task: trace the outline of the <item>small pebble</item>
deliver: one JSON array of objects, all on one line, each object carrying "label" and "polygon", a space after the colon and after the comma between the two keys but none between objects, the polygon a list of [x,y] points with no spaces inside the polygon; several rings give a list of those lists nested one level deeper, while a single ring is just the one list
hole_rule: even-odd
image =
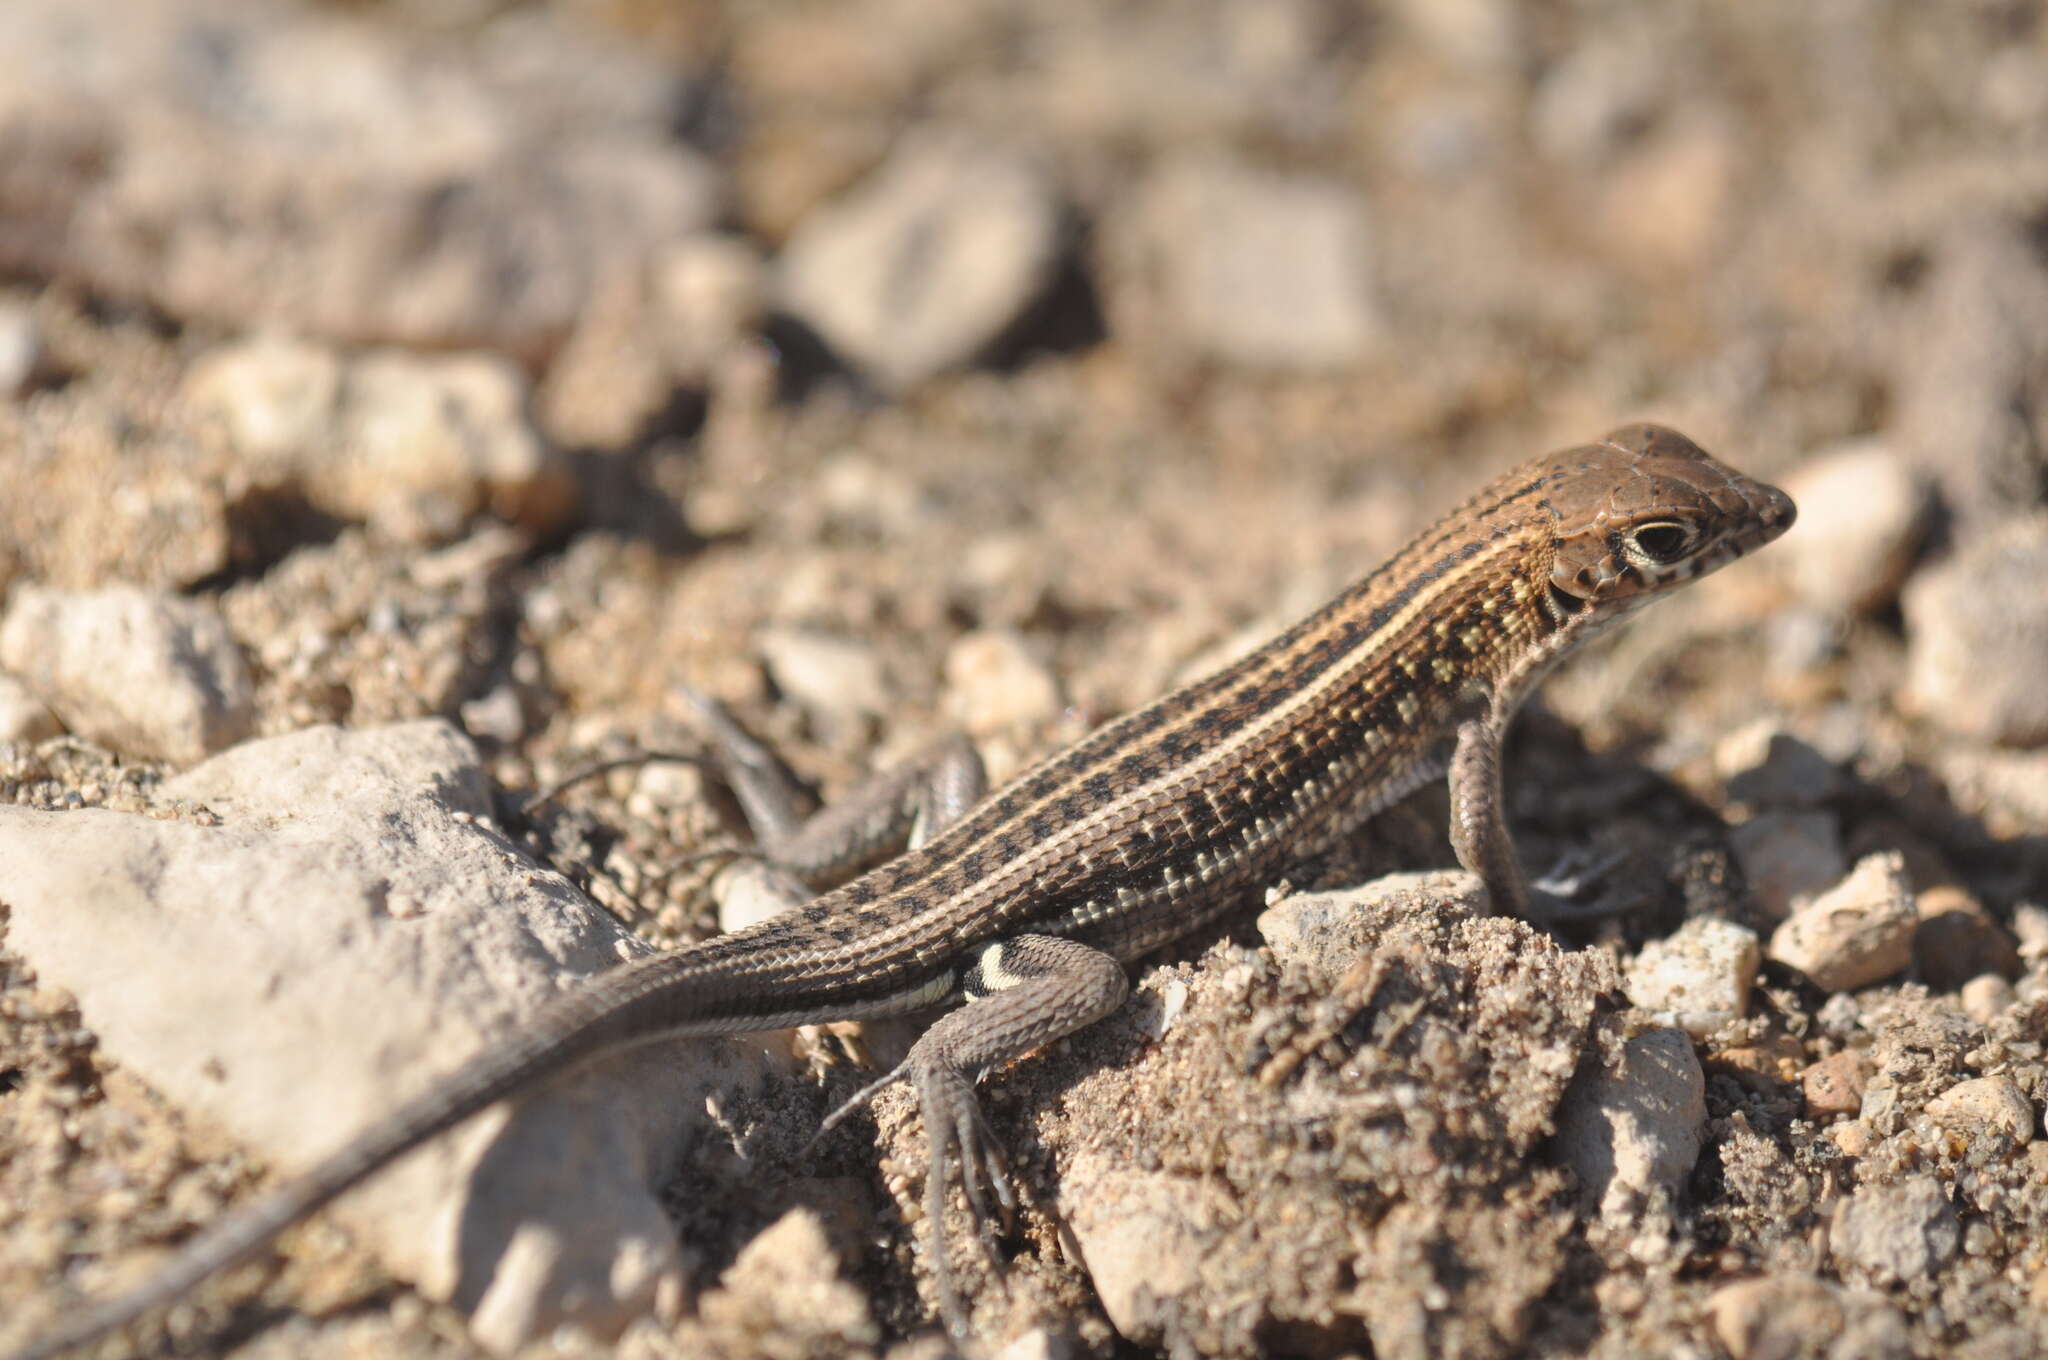
[{"label": "small pebble", "polygon": [[748,857],[735,860],[715,874],[711,887],[721,931],[731,934],[786,912],[811,897],[809,890],[785,870],[760,859]]},{"label": "small pebble", "polygon": [[1955,1257],[1960,1247],[1961,1226],[1946,1189],[1931,1175],[1918,1175],[1890,1185],[1866,1185],[1838,1204],[1830,1229],[1830,1246],[1837,1264],[1854,1267],[1882,1281],[1887,1278],[1908,1283],[1923,1278]]},{"label": "small pebble", "polygon": [[660,308],[665,336],[684,371],[703,372],[722,351],[736,344],[759,324],[767,287],[764,266],[758,247],[742,236],[706,232],[682,237],[659,251],[654,264],[653,294]]},{"label": "small pebble", "polygon": [[2023,903],[2014,910],[2013,922],[2022,960],[2031,963],[2048,956],[2048,909],[2032,903]]},{"label": "small pebble", "polygon": [[965,634],[948,649],[944,666],[947,689],[947,713],[967,732],[974,735],[1007,730],[1029,729],[1052,721],[1060,713],[1060,690],[1051,670],[1015,631],[988,629]]},{"label": "small pebble", "polygon": [[1859,1118],[1876,1130],[1895,1131],[1902,1118],[1902,1106],[1897,1088],[1890,1078],[1891,1074],[1887,1071],[1878,1073],[1866,1087]]},{"label": "small pebble", "polygon": [[572,514],[580,491],[565,462],[542,439],[529,418],[530,393],[523,370],[504,356],[481,353],[420,354],[384,350],[359,357],[348,367],[339,419],[340,455],[305,463],[303,474],[313,498],[344,517],[363,519],[408,542],[423,543],[455,536],[469,517],[483,510],[535,533],[551,532]]},{"label": "small pebble", "polygon": [[1868,985],[1900,972],[1910,960],[1918,916],[1901,857],[1894,851],[1868,855],[1842,881],[1780,925],[1770,938],[1769,957],[1799,970],[1824,991],[1841,992]]},{"label": "small pebble", "polygon": [[2033,1108],[2010,1076],[2000,1074],[1961,1081],[1927,1103],[1926,1112],[1945,1128],[1975,1135],[1991,1131],[2002,1131],[2022,1145],[2032,1141],[2035,1123]]},{"label": "small pebble", "polygon": [[1601,1217],[1613,1226],[1635,1222],[1644,1203],[1659,1191],[1676,1194],[1699,1157],[1706,1124],[1703,1072],[1688,1035],[1677,1028],[1649,1029],[1626,1042],[1618,1066],[1581,1073],[1569,1087],[1559,1108],[1557,1140],[1564,1157],[1600,1208]]},{"label": "small pebble", "polygon": [[472,736],[510,745],[521,739],[527,733],[527,723],[517,689],[511,684],[501,684],[487,694],[461,704],[460,713],[463,728]]},{"label": "small pebble", "polygon": [[1854,1158],[1864,1156],[1876,1140],[1873,1130],[1861,1121],[1848,1121],[1834,1125],[1827,1130],[1827,1134],[1844,1156]]},{"label": "small pebble", "polygon": [[1714,749],[1714,764],[1731,798],[1753,806],[1777,809],[1813,807],[1844,791],[1846,782],[1840,771],[1818,750],[1769,719],[1761,719],[1724,737]]},{"label": "small pebble", "polygon": [[1062,247],[1062,207],[1056,186],[1035,161],[1001,145],[984,144],[952,133],[926,132],[905,136],[882,166],[838,200],[807,215],[787,240],[778,263],[780,305],[804,322],[838,354],[886,390],[901,390],[974,359],[1027,311],[1053,280]]},{"label": "small pebble", "polygon": [[1016,1337],[994,1354],[994,1360],[1072,1360],[1079,1352],[1077,1345],[1069,1334],[1063,1330],[1055,1331],[1040,1325]]},{"label": "small pebble", "polygon": [[1694,917],[1665,939],[1648,941],[1628,967],[1624,987],[1631,1003],[1679,1025],[1697,1039],[1744,1015],[1760,961],[1759,939],[1752,930],[1718,918]]},{"label": "small pebble", "polygon": [[814,630],[777,628],[762,633],[758,643],[774,683],[786,696],[827,721],[845,722],[878,715],[888,708],[888,695],[881,659],[874,647],[862,640]]},{"label": "small pebble", "polygon": [[33,313],[28,307],[14,304],[0,304],[0,397],[17,398],[27,394],[33,387],[44,366],[44,349],[40,329]]},{"label": "small pebble", "polygon": [[1915,905],[1920,920],[1913,936],[1913,958],[1920,979],[1936,991],[1953,991],[1978,976],[1989,974],[2016,979],[2023,967],[2017,943],[1969,892],[1956,884],[1938,884],[1918,892]]},{"label": "small pebble", "polygon": [[1980,1024],[1989,1024],[2012,1006],[2016,995],[2012,984],[1997,974],[1984,974],[1964,984],[1959,994],[1964,1012]]},{"label": "small pebble", "polygon": [[1800,1077],[1808,1118],[1824,1119],[1857,1113],[1861,1109],[1869,1074],[1868,1058],[1859,1050],[1845,1049],[1806,1068]]},{"label": "small pebble", "polygon": [[1773,919],[1783,919],[1840,878],[1846,869],[1838,817],[1828,812],[1766,813],[1731,830],[1729,841],[1759,906]]},{"label": "small pebble", "polygon": [[253,338],[212,350],[192,362],[179,393],[190,413],[217,423],[236,452],[253,461],[305,458],[327,447],[336,431],[345,376],[343,358],[332,348],[272,335]]},{"label": "small pebble", "polygon": [[1823,1033],[1840,1041],[1846,1041],[1860,1028],[1863,1017],[1862,1008],[1853,995],[1839,993],[1829,997],[1815,1014],[1815,1020]]},{"label": "small pebble", "polygon": [[1924,533],[1931,504],[1929,489],[1907,464],[1881,443],[1861,440],[1821,454],[1785,479],[1784,488],[1800,507],[1800,517],[1775,560],[1797,596],[1809,606],[1835,613],[1866,613],[1886,607],[1896,598]]},{"label": "small pebble", "polygon": [[2016,516],[1979,533],[1962,535],[1954,554],[1916,574],[1901,597],[1909,652],[1901,704],[1945,731],[2006,745],[2025,746],[2048,741],[2048,689],[2039,679],[2048,669],[2048,595],[2036,587],[2048,574],[2048,518]]},{"label": "small pebble", "polygon": [[184,765],[227,747],[247,736],[254,719],[254,685],[247,663],[226,623],[212,602],[120,586],[77,592],[18,586],[0,628],[0,663],[16,674],[71,730],[126,754]]},{"label": "small pebble", "polygon": [[1734,1360],[1801,1353],[1805,1341],[1813,1336],[1834,1334],[1841,1325],[1841,1309],[1833,1286],[1809,1276],[1777,1276],[1739,1281],[1719,1288],[1708,1298],[1707,1309],[1716,1337]]}]

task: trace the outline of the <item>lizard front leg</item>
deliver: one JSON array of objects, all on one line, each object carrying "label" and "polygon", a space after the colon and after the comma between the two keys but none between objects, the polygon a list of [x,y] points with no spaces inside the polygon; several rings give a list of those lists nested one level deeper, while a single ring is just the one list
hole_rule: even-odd
[{"label": "lizard front leg", "polygon": [[[1637,904],[1601,901],[1583,903],[1573,900],[1574,887],[1554,886],[1550,879],[1531,884],[1507,825],[1501,769],[1503,740],[1513,713],[1495,699],[1458,724],[1455,745],[1447,770],[1451,807],[1450,839],[1460,865],[1483,880],[1496,910],[1513,914],[1542,925],[1611,915]],[[1595,880],[1616,862],[1597,861],[1579,875],[1585,881]]]}]

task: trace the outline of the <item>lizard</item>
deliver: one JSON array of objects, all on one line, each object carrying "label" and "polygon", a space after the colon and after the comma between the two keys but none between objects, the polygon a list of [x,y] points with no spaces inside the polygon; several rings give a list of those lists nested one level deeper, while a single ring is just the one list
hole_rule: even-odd
[{"label": "lizard", "polygon": [[[712,702],[702,702],[718,757],[756,830],[786,910],[753,926],[619,966],[570,991],[305,1172],[203,1230],[138,1286],[82,1311],[13,1357],[42,1360],[119,1328],[237,1262],[402,1154],[491,1105],[605,1053],[656,1040],[771,1031],[809,1024],[936,1012],[901,1064],[826,1120],[827,1129],[891,1080],[913,1084],[927,1141],[927,1254],[943,1323],[959,1339],[970,1334],[943,1233],[947,1192],[957,1177],[977,1230],[1015,1203],[998,1146],[973,1094],[981,1074],[1107,1016],[1126,1000],[1132,963],[1228,913],[1259,882],[1440,776],[1449,779],[1453,854],[1486,885],[1494,909],[1546,921],[1576,909],[1529,880],[1506,826],[1501,773],[1503,734],[1530,691],[1562,658],[1652,601],[1778,538],[1797,514],[1784,492],[1727,467],[1674,429],[1638,423],[1505,472],[1307,619],[1211,675],[1113,721],[983,797],[972,749],[878,782],[866,797],[803,822],[792,813],[779,766]],[[820,892],[811,890],[908,833],[909,848]]]}]

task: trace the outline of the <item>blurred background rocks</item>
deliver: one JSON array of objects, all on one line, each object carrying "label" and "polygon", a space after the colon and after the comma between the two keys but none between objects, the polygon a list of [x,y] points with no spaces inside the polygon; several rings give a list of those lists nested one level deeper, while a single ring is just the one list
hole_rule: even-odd
[{"label": "blurred background rocks", "polygon": [[[1638,419],[1663,419],[1799,499],[1796,531],[1556,677],[1511,756],[1511,807],[1532,857],[1592,842],[1660,897],[1583,940],[1618,966],[1571,1037],[1580,1071],[1541,1073],[1513,1141],[1466,1138],[1499,1218],[1388,1172],[1345,1203],[1376,1235],[1369,1255],[1315,1274],[1266,1241],[1258,1268],[1141,1308],[1151,1346],[1482,1356],[1516,1352],[2027,1355],[2048,1344],[2048,1205],[2039,1118],[2048,1086],[2048,5],[1450,0],[954,0],[5,0],[0,5],[0,789],[11,802],[189,814],[153,800],[159,779],[249,738],[440,717],[463,729],[501,790],[530,790],[595,752],[689,740],[679,681],[719,693],[825,788],[964,725],[998,776],[1264,638],[1376,563],[1432,514],[1511,461]],[[170,1170],[138,1182],[147,1231],[95,1207],[136,1114],[92,1100],[76,1012],[21,971],[0,976],[0,1132],[35,1150],[1,1172],[0,1297],[40,1290],[52,1266],[172,1232]],[[1198,1073],[1222,1123],[1265,1100],[1212,1044],[1152,1047],[1134,1021],[1079,1112],[1038,1060],[1045,1099],[995,1114],[1080,1204],[1093,1166],[1273,1207],[1261,1154],[1130,1169],[1142,1151],[1202,1137],[1101,1114]],[[542,846],[643,937],[670,944],[713,928],[692,852],[728,833],[714,794],[688,769],[583,788]],[[901,1226],[867,1164],[812,1197],[856,1201],[862,1237],[791,1223],[848,1321],[760,1341],[776,1278],[757,1256],[668,1344],[748,1354],[874,1350],[917,1325],[914,1271],[870,1261],[874,1219]],[[1021,1251],[1003,1334],[1103,1352],[1110,1320],[1043,1243]],[[1356,1185],[1382,1112],[1457,1108],[1449,1077],[1399,1094],[1378,1065],[1331,1071],[1346,1138],[1299,1186]],[[1246,995],[1283,1012],[1335,983],[1220,957],[1171,981],[1189,1022],[1234,1034]],[[1661,1150],[1627,1213],[1588,1211],[1576,1197],[1593,1133]],[[1447,863],[1427,801],[1329,874]],[[1487,994],[1497,962],[1413,918],[1445,994]],[[1445,1295],[1419,1263],[1468,1249],[1515,1276],[1512,1309],[1466,1283]],[[1646,1041],[1685,1075],[1683,1101],[1635,1078]],[[1316,1117],[1322,1088],[1289,1087],[1282,1133]],[[710,1259],[732,1262],[751,1227],[743,1204]]]}]

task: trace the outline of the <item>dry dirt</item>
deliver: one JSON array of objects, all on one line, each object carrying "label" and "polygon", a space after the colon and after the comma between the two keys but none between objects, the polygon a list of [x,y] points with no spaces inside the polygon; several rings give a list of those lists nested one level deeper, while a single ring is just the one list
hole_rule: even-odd
[{"label": "dry dirt", "polygon": [[[1060,187],[1063,263],[1041,298],[973,362],[885,393],[783,315],[734,328],[710,357],[647,370],[642,315],[595,288],[570,325],[493,343],[536,388],[532,421],[569,481],[562,515],[485,502],[415,527],[348,512],[246,458],[182,399],[193,365],[278,319],[193,308],[45,245],[23,246],[39,162],[0,151],[0,303],[32,320],[44,357],[0,408],[0,586],[144,584],[217,604],[252,668],[255,734],[444,714],[476,736],[526,844],[658,944],[715,930],[702,851],[737,834],[730,800],[688,768],[610,774],[526,818],[523,797],[593,757],[699,745],[676,685],[716,692],[824,792],[965,724],[999,778],[1311,608],[1498,469],[1633,419],[1666,420],[1745,471],[1772,481],[1857,440],[1879,443],[1931,498],[1901,580],[2048,498],[2048,16],[2038,4],[1322,5],[964,5],[448,4],[392,2],[318,11],[458,52],[503,9],[626,40],[698,99],[673,122],[731,181],[719,227],[772,259],[800,221],[872,168],[905,129],[937,124],[1026,146]],[[1420,906],[1372,918],[1355,959],[1389,958],[1385,976],[1266,950],[1247,910],[1146,968],[1127,1011],[988,1080],[985,1099],[1031,1207],[1000,1246],[1006,1283],[962,1259],[988,1336],[1042,1331],[1047,1354],[2030,1356],[2048,1348],[2048,958],[2025,922],[2048,904],[2048,764],[2030,742],[1951,723],[1906,683],[1912,634],[1898,585],[1845,609],[1800,586],[1792,539],[1646,617],[1553,680],[1509,751],[1510,805],[1527,859],[1617,851],[1650,899],[1630,916],[1557,936]],[[1618,981],[1643,944],[1704,913],[1772,931],[1729,829],[1775,808],[1731,793],[1728,741],[1761,720],[1825,758],[1827,787],[1804,804],[1848,855],[1903,849],[1916,888],[1959,884],[2013,953],[2003,1007],[1973,1017],[1935,944],[1882,982],[1834,997],[1768,961],[1744,1018],[1703,1037],[1705,1144],[1677,1194],[1621,1229],[1601,1219],[1549,1137],[1570,1071],[1531,1067],[1547,1052],[1594,1065],[1647,1023]],[[703,1291],[679,1321],[629,1332],[617,1355],[938,1355],[921,1244],[922,1133],[900,1089],[809,1154],[809,1132],[910,1030],[809,1037],[809,1073],[726,1115],[749,1147],[749,1176],[685,1170],[668,1195]],[[265,1183],[245,1153],[154,1097],[7,944],[0,884],[0,1344],[74,1291],[100,1292]],[[1136,179],[1181,149],[1216,149],[1362,190],[1376,337],[1346,361],[1309,370],[1208,354],[1158,309],[1124,223]],[[318,1221],[104,1354],[467,1356],[462,1318],[413,1294]],[[1096,1194],[1158,1223],[1161,1278],[1192,1256],[1179,1298],[1121,1337],[1056,1229]],[[69,735],[0,743],[0,795],[23,805],[155,811],[161,765]],[[1959,1243],[1924,1271],[1886,1274],[1842,1261],[1842,1204],[1928,1175],[1952,1208]],[[1452,862],[1433,790],[1283,885],[1320,889]],[[2003,1074],[2029,1103],[2025,1135],[1964,1129],[1927,1108],[1964,1078]],[[1811,1110],[1800,1073],[1849,1049],[1897,1099],[1842,1116]],[[1742,1312],[1727,1285],[1813,1277],[1857,1291]],[[2040,677],[2038,641],[2019,634],[1965,668]],[[412,337],[284,318],[339,350]],[[1992,600],[2039,599],[2042,577],[2023,571],[1984,586]],[[804,689],[821,653],[865,680]],[[1025,669],[977,670],[991,639]],[[566,1336],[531,1354],[612,1354]]]}]

